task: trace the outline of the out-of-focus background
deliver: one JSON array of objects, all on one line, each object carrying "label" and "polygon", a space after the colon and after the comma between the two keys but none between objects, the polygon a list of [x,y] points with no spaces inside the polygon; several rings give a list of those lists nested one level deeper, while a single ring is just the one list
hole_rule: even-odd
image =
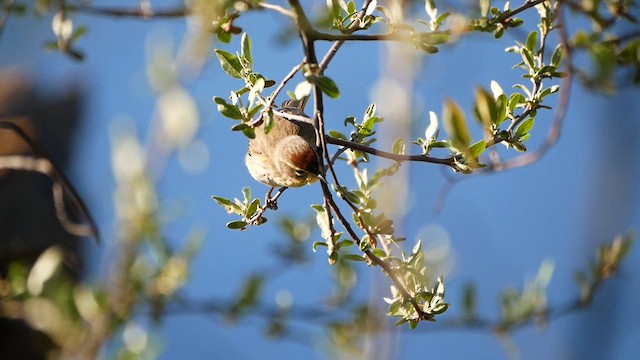
[{"label": "out-of-focus background", "polygon": [[[197,43],[195,21],[176,18],[146,20],[78,13],[73,16],[74,24],[88,24],[88,32],[76,45],[86,56],[80,63],[62,54],[43,50],[43,43],[55,39],[51,29],[52,13],[40,18],[27,14],[9,18],[0,37],[0,94],[35,119],[34,133],[60,164],[96,219],[103,244],[70,239],[56,224],[51,205],[34,195],[51,191],[48,183],[36,175],[13,179],[18,187],[0,194],[0,236],[3,252],[15,237],[42,239],[57,233],[71,249],[78,249],[78,277],[87,282],[104,280],[118,263],[115,240],[122,233],[117,216],[126,216],[126,205],[153,202],[161,214],[162,237],[179,249],[193,233],[204,235],[181,296],[209,304],[234,299],[248,275],[278,266],[272,250],[286,241],[277,221],[285,216],[302,221],[314,218],[310,205],[323,201],[318,184],[285,192],[266,225],[233,232],[224,226],[234,218],[211,200],[211,196],[240,197],[243,186],[250,186],[258,198],[269,189],[253,180],[242,164],[248,140],[240,133],[228,130],[234,123],[218,114],[212,96],[226,97],[243,84],[225,75],[212,51],[219,47],[233,53],[239,49],[239,38],[225,45],[210,39]],[[442,200],[449,170],[421,162],[401,165],[408,181],[389,200],[399,221],[395,228],[408,239],[408,247],[421,238],[427,255],[440,262],[452,308],[435,323],[423,323],[413,332],[400,326],[365,342],[365,353],[352,355],[404,359],[426,356],[449,358],[505,358],[510,355],[526,359],[635,359],[640,350],[637,299],[640,295],[639,252],[634,247],[617,277],[603,285],[589,308],[570,313],[543,326],[525,326],[503,340],[490,331],[450,328],[444,319],[461,313],[458,304],[466,285],[474,282],[478,298],[478,314],[491,320],[499,317],[498,295],[507,286],[522,287],[525,279],[534,277],[542,263],[554,264],[555,270],[547,292],[550,306],[575,299],[580,291],[574,280],[576,270],[585,268],[598,246],[629,230],[640,228],[639,210],[640,90],[626,87],[606,96],[574,85],[561,138],[548,155],[530,166],[485,176],[474,176],[455,184]],[[380,131],[395,131],[394,107],[404,103],[414,108],[408,127],[414,137],[421,136],[428,123],[428,111],[440,112],[444,98],[454,98],[469,114],[475,85],[488,86],[493,79],[505,87],[517,81],[520,73],[511,69],[519,57],[502,50],[527,33],[512,32],[496,42],[490,34],[469,36],[434,55],[409,55],[410,59],[398,59],[395,47],[373,42],[349,43],[342,48],[326,72],[340,86],[341,98],[325,102],[327,127],[345,132],[342,121],[349,115],[360,117],[370,102],[377,102],[380,115],[387,118]],[[330,358],[336,356],[325,332],[304,309],[293,321],[295,332],[281,339],[265,337],[265,316],[242,317],[234,322],[214,311],[174,311],[155,323],[149,313],[134,314],[135,323],[111,344],[136,338],[153,350],[146,356],[170,359]],[[311,252],[311,242],[322,238],[312,225],[310,240],[303,244],[307,262],[274,278],[264,290],[264,303],[284,302],[303,309],[321,305],[333,290],[332,272],[323,251]],[[274,11],[263,11],[241,18],[238,23],[252,38],[256,69],[269,78],[279,80],[302,59],[300,43],[282,38],[289,20]],[[359,262],[354,297],[369,300],[384,313],[389,280]],[[141,161],[150,167],[157,198],[135,187],[122,194],[122,182],[131,179]],[[540,111],[528,146],[534,150],[542,140],[553,118],[553,110]],[[137,6],[133,1],[103,2],[95,5]],[[158,8],[176,5],[166,1],[152,4]],[[202,57],[190,57],[200,45]],[[10,113],[9,107],[0,102],[0,111]],[[35,253],[45,245],[34,245]]]}]

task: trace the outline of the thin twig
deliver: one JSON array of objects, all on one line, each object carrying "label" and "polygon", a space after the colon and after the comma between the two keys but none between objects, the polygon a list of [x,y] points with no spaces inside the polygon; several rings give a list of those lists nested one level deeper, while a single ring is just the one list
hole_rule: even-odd
[{"label": "thin twig", "polygon": [[[268,209],[277,209],[277,206],[273,205],[277,203],[277,201],[282,194],[289,187],[281,187],[274,196],[269,196],[273,190],[273,188],[268,192],[266,197],[264,206],[261,206],[256,214],[255,214],[246,222],[250,225],[260,225],[260,219]],[[269,204],[272,203],[272,205]]]},{"label": "thin twig", "polygon": [[259,7],[270,10],[273,10],[283,15],[294,18],[294,13],[288,10],[281,6],[264,2],[260,2],[258,5]]},{"label": "thin twig", "polygon": [[92,15],[118,17],[128,17],[146,19],[175,18],[180,18],[188,16],[192,13],[189,8],[181,7],[162,9],[157,10],[141,8],[129,8],[107,7],[101,7],[85,5],[66,5],[65,10],[73,12],[77,12]]},{"label": "thin twig", "polygon": [[396,161],[403,162],[409,161],[416,162],[425,162],[444,165],[451,166],[462,157],[458,156],[453,156],[446,158],[437,158],[424,155],[411,155],[391,153],[366,146],[366,145],[327,136],[327,142],[330,144],[337,145],[349,148],[353,150],[357,150],[376,156]]},{"label": "thin twig", "polygon": [[291,80],[300,69],[302,67],[302,63],[300,63],[292,68],[292,69],[280,82],[280,83],[268,99],[262,112],[268,111],[270,109],[278,95],[282,90],[289,80]]}]

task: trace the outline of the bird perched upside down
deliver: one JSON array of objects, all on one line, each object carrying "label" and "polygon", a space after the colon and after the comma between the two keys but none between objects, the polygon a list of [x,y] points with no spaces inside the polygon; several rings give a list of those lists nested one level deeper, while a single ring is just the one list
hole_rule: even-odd
[{"label": "bird perched upside down", "polygon": [[[319,161],[316,146],[316,139],[315,130],[311,122],[294,119],[288,119],[275,115],[274,120],[274,125],[269,133],[265,133],[264,124],[255,129],[255,138],[250,140],[247,154],[245,158],[246,165],[253,178],[266,185],[274,187],[278,186],[287,187],[299,187],[317,181],[319,172]],[[309,118],[301,111],[307,101],[304,99],[299,101],[290,100],[283,103],[281,111]]]}]

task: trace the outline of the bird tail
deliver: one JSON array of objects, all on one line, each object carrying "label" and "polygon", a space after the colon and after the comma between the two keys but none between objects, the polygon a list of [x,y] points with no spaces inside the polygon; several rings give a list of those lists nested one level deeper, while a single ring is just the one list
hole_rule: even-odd
[{"label": "bird tail", "polygon": [[281,110],[283,111],[288,110],[297,110],[303,112],[306,105],[309,99],[309,96],[306,96],[300,99],[289,99],[283,102],[281,106]]}]

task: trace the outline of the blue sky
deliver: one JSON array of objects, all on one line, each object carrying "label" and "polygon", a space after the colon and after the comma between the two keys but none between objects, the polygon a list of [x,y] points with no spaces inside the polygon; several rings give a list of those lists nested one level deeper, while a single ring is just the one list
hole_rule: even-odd
[{"label": "blue sky", "polygon": [[[574,281],[575,270],[585,268],[597,245],[611,240],[614,234],[640,228],[638,180],[640,91],[629,89],[610,97],[592,93],[577,85],[573,89],[561,141],[540,161],[528,167],[462,181],[450,192],[441,213],[431,211],[445,182],[439,167],[426,164],[403,164],[410,175],[407,215],[397,224],[411,243],[439,228],[448,238],[455,265],[447,277],[447,300],[457,306],[463,286],[473,280],[479,292],[479,314],[489,318],[498,318],[497,296],[508,284],[520,288],[526,276],[533,277],[544,259],[553,259],[556,270],[548,291],[551,305],[575,298],[578,288]],[[99,277],[106,269],[115,232],[112,192],[115,186],[111,170],[110,123],[124,116],[133,119],[139,136],[145,137],[154,114],[155,96],[146,80],[145,69],[152,44],[161,39],[180,44],[186,31],[182,20],[141,21],[79,16],[74,21],[88,24],[90,31],[78,44],[88,57],[81,64],[71,61],[60,54],[43,52],[40,44],[51,39],[50,18],[37,19],[28,16],[10,18],[0,43],[0,67],[18,67],[49,92],[77,82],[87,91],[87,103],[69,174],[94,214],[106,243],[101,247],[89,245],[92,273]],[[210,199],[211,195],[239,197],[241,187],[249,185],[260,198],[267,188],[253,180],[243,166],[246,138],[228,130],[233,122],[218,114],[210,98],[226,95],[241,84],[224,76],[215,57],[206,62],[199,77],[184,82],[200,112],[200,129],[196,137],[207,145],[211,161],[204,171],[194,174],[184,172],[173,157],[157,187],[162,198],[186,211],[166,229],[168,237],[178,244],[193,225],[208,231],[185,292],[194,299],[228,298],[237,292],[243,277],[272,263],[266,254],[281,239],[274,222],[243,232],[226,230],[225,223],[233,219]],[[639,311],[635,303],[640,293],[639,253],[636,245],[618,277],[605,285],[588,311],[575,313],[539,329],[531,327],[516,331],[512,339],[523,359],[635,358],[640,348]],[[171,315],[154,334],[154,341],[162,343],[161,359],[234,358],[330,358],[320,327],[296,323],[316,336],[310,345],[265,339],[261,318],[248,318],[230,326],[220,316],[200,315]],[[496,79],[505,89],[521,75],[510,67],[517,62],[516,56],[501,51],[516,39],[507,35],[497,43],[489,36],[473,36],[434,55],[421,57],[413,101],[418,107],[412,127],[419,137],[428,123],[427,111],[441,112],[442,99],[453,97],[469,114],[475,85],[487,86]],[[342,97],[325,105],[329,128],[340,129],[346,115],[360,116],[371,101],[371,88],[385,67],[384,49],[373,43],[345,44],[327,71],[341,89]],[[408,359],[420,354],[437,354],[444,358],[507,358],[504,346],[489,332],[447,330],[439,323],[427,323],[414,333],[404,329],[392,332],[389,358]],[[239,23],[254,39],[254,57],[260,72],[274,79],[281,79],[301,58],[299,43],[279,44],[274,28],[287,21],[275,13],[266,12],[241,19]],[[323,252],[310,253],[311,262],[269,284],[265,301],[271,301],[280,290],[291,292],[295,304],[307,305],[320,302],[331,288],[330,270]],[[320,188],[316,185],[287,191],[270,219],[275,221],[281,213],[302,217],[312,214],[309,205],[322,202]],[[390,282],[374,269],[361,267],[357,294],[364,300],[373,289],[384,294]],[[532,149],[546,133],[553,111],[540,112],[529,145]],[[218,46],[234,53],[238,48],[237,38],[231,45],[212,44],[209,54]],[[428,248],[430,239],[422,238]]]}]

